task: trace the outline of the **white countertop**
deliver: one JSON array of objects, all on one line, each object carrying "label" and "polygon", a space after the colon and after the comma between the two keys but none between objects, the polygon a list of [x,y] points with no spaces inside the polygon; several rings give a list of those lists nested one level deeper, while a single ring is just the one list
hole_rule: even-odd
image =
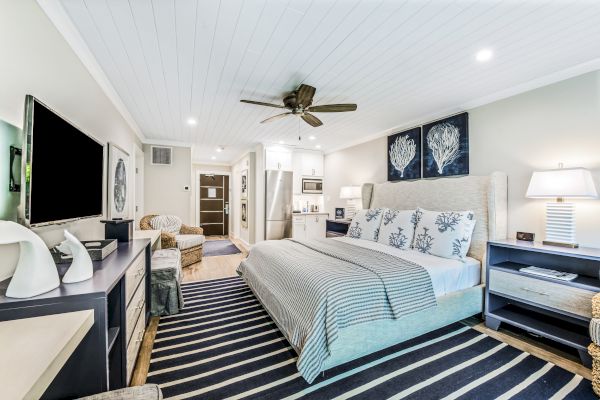
[{"label": "white countertop", "polygon": [[94,310],[85,310],[80,311],[29,318],[0,322],[0,375],[0,386],[3,399],[35,399],[40,398],[82,340],[94,324]]},{"label": "white countertop", "polygon": [[324,212],[304,212],[300,213],[293,213],[293,215],[327,215],[330,213]]}]

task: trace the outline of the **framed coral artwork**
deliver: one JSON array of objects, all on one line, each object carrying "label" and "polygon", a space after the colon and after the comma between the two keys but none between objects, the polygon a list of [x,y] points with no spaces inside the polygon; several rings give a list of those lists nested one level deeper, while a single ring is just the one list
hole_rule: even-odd
[{"label": "framed coral artwork", "polygon": [[388,181],[406,180],[413,179],[417,179],[421,178],[421,127],[411,129],[388,136],[387,152],[388,166],[387,170],[388,176]]},{"label": "framed coral artwork", "polygon": [[469,175],[469,150],[468,113],[464,113],[458,114],[423,126],[423,177],[427,178],[460,175]]}]

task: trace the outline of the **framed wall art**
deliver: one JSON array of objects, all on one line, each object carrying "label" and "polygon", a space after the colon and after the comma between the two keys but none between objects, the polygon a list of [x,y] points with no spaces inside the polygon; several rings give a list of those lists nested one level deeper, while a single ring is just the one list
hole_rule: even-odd
[{"label": "framed wall art", "polygon": [[113,219],[118,218],[125,219],[129,218],[128,176],[130,164],[130,158],[128,153],[113,143],[108,143],[108,181],[107,188],[108,198],[107,207],[108,219]]},{"label": "framed wall art", "polygon": [[388,136],[387,153],[388,166],[387,167],[388,181],[393,181],[415,179],[421,178],[421,127],[411,129]]},{"label": "framed wall art", "polygon": [[430,123],[423,126],[423,177],[426,178],[469,174],[469,148],[468,125],[468,113],[465,112]]}]

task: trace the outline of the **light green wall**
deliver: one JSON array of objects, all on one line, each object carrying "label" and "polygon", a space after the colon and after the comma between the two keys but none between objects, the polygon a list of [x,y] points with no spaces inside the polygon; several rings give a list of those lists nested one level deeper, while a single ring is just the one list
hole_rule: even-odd
[{"label": "light green wall", "polygon": [[[0,171],[3,171],[0,174],[0,220],[16,221],[17,217],[17,208],[19,203],[20,193],[16,192],[11,192],[8,190],[9,184],[9,177],[10,145],[21,148],[21,130],[18,128],[4,121],[0,120]],[[15,162],[20,165],[20,160],[18,157]]]}]

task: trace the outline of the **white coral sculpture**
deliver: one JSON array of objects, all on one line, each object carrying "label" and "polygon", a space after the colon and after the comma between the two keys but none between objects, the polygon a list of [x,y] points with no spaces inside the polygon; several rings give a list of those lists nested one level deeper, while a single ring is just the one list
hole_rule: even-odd
[{"label": "white coral sculpture", "polygon": [[427,135],[427,143],[432,152],[433,157],[437,165],[439,174],[442,174],[445,167],[453,163],[460,156],[459,143],[460,136],[458,128],[450,123],[445,123],[437,124],[430,129]]},{"label": "white coral sculpture", "polygon": [[401,177],[403,177],[404,171],[409,164],[415,156],[416,152],[416,145],[413,139],[412,139],[408,135],[404,136],[399,136],[394,142],[391,147],[389,151],[390,160],[395,169],[399,171]]}]

